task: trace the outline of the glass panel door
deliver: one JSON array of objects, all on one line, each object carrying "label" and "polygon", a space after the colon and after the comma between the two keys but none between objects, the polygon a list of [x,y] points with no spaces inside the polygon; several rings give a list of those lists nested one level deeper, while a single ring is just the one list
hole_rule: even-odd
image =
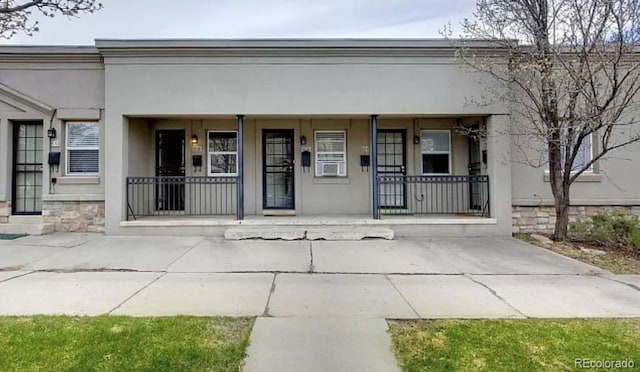
[{"label": "glass panel door", "polygon": [[184,182],[185,170],[185,134],[184,130],[160,130],[156,132],[156,175],[158,179],[156,186],[156,211],[180,211],[184,210],[185,202],[185,186]]},{"label": "glass panel door", "polygon": [[263,150],[263,209],[295,209],[294,194],[294,130],[272,130],[264,129],[263,134],[262,146]]},{"label": "glass panel door", "polygon": [[42,122],[13,122],[13,156],[12,213],[16,215],[37,215],[42,213],[42,180],[43,158],[43,127]]},{"label": "glass panel door", "polygon": [[[406,175],[405,130],[379,130],[377,134],[378,160],[378,174],[382,176],[402,176]],[[401,177],[398,177],[398,182],[380,184],[380,207],[387,208],[406,208],[406,184]]]},{"label": "glass panel door", "polygon": [[[477,176],[481,175],[481,152],[479,136],[479,126],[473,126],[468,139],[469,163],[468,167],[469,175],[472,176]],[[470,209],[475,210],[481,210],[483,207],[481,201],[482,197],[481,192],[481,187],[478,181],[472,177],[471,176],[469,185],[469,191]]]}]

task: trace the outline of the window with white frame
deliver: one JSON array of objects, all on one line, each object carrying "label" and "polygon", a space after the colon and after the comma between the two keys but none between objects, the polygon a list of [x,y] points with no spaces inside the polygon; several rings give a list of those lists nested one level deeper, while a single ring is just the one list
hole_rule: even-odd
[{"label": "window with white frame", "polygon": [[451,174],[451,132],[448,130],[421,130],[421,137],[422,174]]},{"label": "window with white frame", "polygon": [[346,176],[347,163],[346,162],[346,131],[342,130],[324,130],[320,131],[315,131],[315,175],[319,177],[336,176]]},{"label": "window with white frame", "polygon": [[66,122],[66,173],[69,175],[94,175],[99,173],[99,155],[100,133],[100,128],[98,122]]},{"label": "window with white frame", "polygon": [[237,158],[238,140],[237,131],[208,131],[208,157],[209,161],[208,172],[208,176],[237,176],[238,172],[237,167]]},{"label": "window with white frame", "polygon": [[[585,137],[579,147],[574,160],[571,171],[575,172],[581,169],[589,163],[593,158],[592,134]],[[545,147],[543,153],[543,157],[545,164],[545,172],[549,172],[548,151],[548,144],[545,143]],[[565,156],[564,145],[561,148],[561,161],[564,163]],[[584,171],[588,173],[593,171],[593,163]],[[561,139],[561,145],[563,145],[564,139],[564,135]]]}]

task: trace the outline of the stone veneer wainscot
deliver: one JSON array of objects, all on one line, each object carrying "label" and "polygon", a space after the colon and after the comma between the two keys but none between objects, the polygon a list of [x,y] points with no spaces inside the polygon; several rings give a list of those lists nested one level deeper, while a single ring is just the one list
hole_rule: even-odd
[{"label": "stone veneer wainscot", "polygon": [[103,201],[43,201],[43,213],[44,223],[50,223],[55,225],[55,232],[104,232],[105,218],[105,205]]},{"label": "stone veneer wainscot", "polygon": [[[513,233],[545,233],[549,234],[553,233],[556,220],[554,207],[548,206],[514,206],[512,210],[512,229]],[[594,216],[601,211],[607,212],[620,211],[628,215],[640,216],[640,206],[571,206],[569,212],[569,218],[570,222],[579,221]]]},{"label": "stone veneer wainscot", "polygon": [[11,213],[11,203],[7,201],[0,201],[0,223],[8,223],[8,219]]}]

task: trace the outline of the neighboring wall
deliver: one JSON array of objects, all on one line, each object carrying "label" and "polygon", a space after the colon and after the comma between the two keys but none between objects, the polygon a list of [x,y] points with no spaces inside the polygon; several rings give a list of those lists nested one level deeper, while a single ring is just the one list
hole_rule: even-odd
[{"label": "neighboring wall", "polygon": [[[640,215],[640,142],[613,151],[594,164],[592,172],[584,172],[570,187],[570,220],[574,221],[595,215],[599,211],[619,210],[632,215]],[[512,162],[513,228],[513,232],[553,232],[555,220],[554,201],[546,167],[541,161],[544,145],[531,138],[512,136]],[[612,143],[628,138],[629,134],[614,132]],[[598,147],[599,137],[594,135],[593,146],[595,154],[599,153]],[[640,123],[624,129],[637,133],[640,132]],[[513,124],[516,127],[521,119],[514,119]],[[542,165],[538,167],[532,167],[530,163]]]},{"label": "neighboring wall", "polygon": [[[31,106],[13,102],[9,95],[0,93],[0,106],[19,106],[17,110],[0,110],[0,224],[4,219],[2,213],[11,207],[6,206],[11,199],[12,165],[12,123],[18,120],[37,120],[44,124],[43,155],[45,164],[49,151],[58,151],[62,153],[61,166],[55,170],[44,164],[43,171],[42,209],[45,222],[54,224],[57,231],[102,231],[104,226],[104,151],[100,152],[100,172],[98,176],[84,177],[67,176],[65,166],[65,123],[69,121],[94,121],[100,124],[101,150],[104,149],[104,68],[97,50],[91,47],[18,47],[2,46],[0,50],[0,84],[39,104]],[[50,141],[46,136],[46,131],[49,127],[56,128],[57,138]],[[55,187],[51,181],[52,177],[56,179]]]}]

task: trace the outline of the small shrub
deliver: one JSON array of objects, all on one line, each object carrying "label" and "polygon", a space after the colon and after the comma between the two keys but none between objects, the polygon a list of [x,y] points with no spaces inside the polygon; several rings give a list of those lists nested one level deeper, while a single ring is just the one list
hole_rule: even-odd
[{"label": "small shrub", "polygon": [[640,231],[637,230],[630,234],[629,239],[629,246],[633,248],[638,249],[640,250]]},{"label": "small shrub", "polygon": [[640,249],[640,219],[636,216],[627,216],[623,212],[618,211],[611,213],[600,212],[588,220],[570,223],[569,229],[571,237],[589,242],[607,246],[614,246],[626,248],[630,248],[633,250]]}]

